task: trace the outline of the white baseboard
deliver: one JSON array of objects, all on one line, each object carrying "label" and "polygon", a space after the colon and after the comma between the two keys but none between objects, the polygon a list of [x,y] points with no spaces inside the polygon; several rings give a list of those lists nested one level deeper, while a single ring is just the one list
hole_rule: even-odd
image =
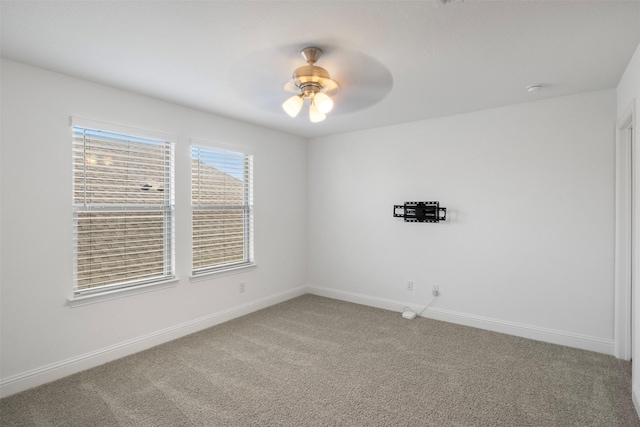
[{"label": "white baseboard", "polygon": [[0,397],[5,397],[55,380],[141,351],[216,325],[307,293],[307,287],[299,287],[225,310],[123,342],[95,351],[12,376],[0,380]]},{"label": "white baseboard", "polygon": [[[308,293],[344,301],[400,312],[407,306],[418,313],[424,307],[399,301],[315,286],[304,286],[273,295],[146,335],[95,351],[5,378],[0,379],[0,397],[5,397],[55,380],[144,350],[276,304]],[[597,338],[568,333],[461,313],[430,307],[421,315],[425,317],[551,343],[614,355],[614,342]],[[640,408],[640,391],[633,389],[633,398],[636,409]]]},{"label": "white baseboard", "polygon": [[[422,317],[493,331],[540,341],[612,355],[615,351],[614,341],[533,326],[452,311],[430,306],[423,312]],[[399,312],[408,307],[419,313],[424,307],[399,301],[321,287],[308,286],[307,291],[311,294]]]}]

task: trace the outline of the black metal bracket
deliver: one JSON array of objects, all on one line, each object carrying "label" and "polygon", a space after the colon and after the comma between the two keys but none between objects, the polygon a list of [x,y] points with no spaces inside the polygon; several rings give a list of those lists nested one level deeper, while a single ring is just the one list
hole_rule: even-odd
[{"label": "black metal bracket", "polygon": [[426,201],[424,202],[405,202],[404,205],[394,205],[394,217],[400,217],[404,218],[404,222],[428,222],[435,223],[446,220],[446,208],[439,207],[439,202],[435,201]]}]

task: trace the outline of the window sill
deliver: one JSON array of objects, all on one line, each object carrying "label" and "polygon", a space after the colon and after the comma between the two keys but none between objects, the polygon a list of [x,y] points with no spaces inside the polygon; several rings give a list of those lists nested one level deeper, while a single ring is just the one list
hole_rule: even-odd
[{"label": "window sill", "polygon": [[252,264],[235,267],[208,272],[190,276],[190,282],[199,282],[210,279],[213,277],[221,277],[243,273],[253,270],[257,268],[257,264]]},{"label": "window sill", "polygon": [[96,303],[127,297],[144,293],[156,291],[174,287],[178,284],[179,279],[172,279],[164,281],[152,283],[128,288],[123,288],[87,295],[81,295],[70,298],[67,301],[68,305],[73,308]]}]

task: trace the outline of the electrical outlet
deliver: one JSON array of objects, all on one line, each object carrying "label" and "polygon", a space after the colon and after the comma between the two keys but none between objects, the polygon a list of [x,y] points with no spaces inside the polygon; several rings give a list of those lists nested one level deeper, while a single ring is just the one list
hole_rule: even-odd
[{"label": "electrical outlet", "polygon": [[432,295],[435,297],[439,296],[439,285],[434,285],[432,291]]},{"label": "electrical outlet", "polygon": [[413,281],[407,281],[406,283],[406,287],[407,291],[413,291],[413,285],[414,285]]},{"label": "electrical outlet", "polygon": [[245,291],[245,282],[240,282],[239,285],[239,291],[240,293],[244,293]]}]

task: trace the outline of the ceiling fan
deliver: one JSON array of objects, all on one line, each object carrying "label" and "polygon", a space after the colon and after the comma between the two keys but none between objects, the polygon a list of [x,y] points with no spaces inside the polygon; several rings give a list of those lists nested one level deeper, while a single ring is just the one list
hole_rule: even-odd
[{"label": "ceiling fan", "polygon": [[285,90],[297,93],[285,101],[282,105],[285,112],[292,117],[296,117],[302,109],[305,100],[310,100],[309,115],[310,122],[318,122],[322,121],[326,118],[326,114],[332,110],[334,103],[330,96],[335,94],[339,87],[338,83],[331,79],[329,72],[324,68],[320,67],[314,64],[323,53],[321,49],[316,47],[305,47],[300,53],[308,65],[299,67],[292,73],[292,81],[285,85]]},{"label": "ceiling fan", "polygon": [[[305,127],[304,121],[309,126],[309,115],[299,113],[304,109],[314,111],[313,120],[323,120],[327,116],[329,107],[325,107],[326,95],[333,104],[330,114],[335,121],[344,120],[345,115],[367,109],[378,103],[389,94],[393,86],[393,78],[389,70],[384,64],[365,53],[329,44],[322,45],[321,49],[314,41],[307,41],[302,44],[291,44],[273,47],[248,54],[234,64],[229,75],[229,83],[236,95],[256,107],[278,115],[284,120],[289,119],[294,126]],[[289,114],[283,114],[283,102],[292,106]],[[296,57],[292,58],[291,52],[296,54],[300,53],[306,64]],[[326,66],[326,69],[317,65],[317,61]],[[297,116],[297,120],[290,119],[289,115]]]}]

